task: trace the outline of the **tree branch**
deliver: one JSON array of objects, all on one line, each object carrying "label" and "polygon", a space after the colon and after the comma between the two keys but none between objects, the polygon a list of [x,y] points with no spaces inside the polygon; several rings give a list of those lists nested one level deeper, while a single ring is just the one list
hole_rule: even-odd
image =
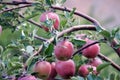
[{"label": "tree branch", "polygon": [[34,3],[28,2],[15,2],[17,1],[13,2],[2,2],[4,1],[0,2],[0,4],[10,5],[14,5],[27,4],[32,4]]},{"label": "tree branch", "polygon": [[28,4],[23,6],[18,6],[14,8],[6,9],[2,11],[0,11],[0,15],[1,14],[5,12],[11,11],[17,9],[28,7],[32,6],[32,4]]},{"label": "tree branch", "polygon": [[[103,55],[104,54],[99,53],[98,56],[100,58],[105,61],[110,62],[113,67],[119,71],[120,71],[120,66],[115,63],[110,59]],[[92,43],[83,47],[79,49],[75,52],[74,52],[73,56],[74,56],[78,53],[87,48],[95,44],[99,43],[99,41],[96,41]]]},{"label": "tree branch", "polygon": [[23,16],[21,15],[23,14],[18,13],[20,17],[26,19],[26,21],[27,21],[35,25],[40,28],[42,28],[42,26],[36,22],[31,19],[27,19]]}]

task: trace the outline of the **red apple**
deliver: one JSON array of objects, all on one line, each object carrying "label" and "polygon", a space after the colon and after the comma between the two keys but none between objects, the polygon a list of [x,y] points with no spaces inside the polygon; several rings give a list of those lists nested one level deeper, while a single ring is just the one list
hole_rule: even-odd
[{"label": "red apple", "polygon": [[56,70],[55,69],[55,64],[56,66],[55,62],[52,62],[51,65],[51,71],[49,76],[47,80],[51,80],[55,78],[57,74]]},{"label": "red apple", "polygon": [[101,59],[99,58],[95,58],[91,60],[90,60],[88,64],[89,64],[96,67],[103,63]]},{"label": "red apple", "polygon": [[[59,17],[56,13],[52,12],[45,12],[41,14],[40,18],[40,22],[45,22],[47,20],[53,20],[53,25],[52,30],[53,28],[57,30],[58,30],[60,23]],[[48,32],[49,30],[50,29],[46,26],[42,25],[43,29]]]},{"label": "red apple", "polygon": [[39,73],[36,75],[40,78],[44,79],[48,78],[49,74],[50,76],[51,68],[51,64],[49,62],[45,61],[39,61],[35,64],[34,68],[34,72],[35,72]]},{"label": "red apple", "polygon": [[2,27],[0,25],[0,35],[2,32]]},{"label": "red apple", "polygon": [[[100,48],[99,44],[95,44],[93,45],[92,45],[89,47],[83,50],[82,53],[85,57],[90,58],[95,58],[100,52]],[[93,40],[87,39],[86,40],[86,44],[84,46],[88,45],[94,42]]]},{"label": "red apple", "polygon": [[37,80],[34,76],[30,75],[28,75],[26,76],[20,77],[16,80]]},{"label": "red apple", "polygon": [[74,50],[73,44],[67,40],[63,40],[59,42],[58,42],[54,50],[55,57],[59,60],[67,60],[71,58],[73,54]]},{"label": "red apple", "polygon": [[70,59],[71,60],[63,61],[57,61],[55,67],[55,68],[57,72],[62,78],[67,79],[73,76],[74,76],[75,72],[75,66],[74,61]]},{"label": "red apple", "polygon": [[83,77],[87,77],[88,73],[89,75],[89,69],[88,71],[89,65],[83,65],[79,67],[78,74]]}]

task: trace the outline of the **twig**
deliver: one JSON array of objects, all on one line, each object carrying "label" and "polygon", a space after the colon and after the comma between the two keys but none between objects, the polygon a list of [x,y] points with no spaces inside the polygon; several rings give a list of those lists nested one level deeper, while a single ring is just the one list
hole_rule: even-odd
[{"label": "twig", "polygon": [[14,5],[27,4],[34,4],[30,2],[0,2],[0,4],[10,5]]},{"label": "twig", "polygon": [[[110,59],[103,55],[104,54],[99,53],[98,56],[100,58],[105,61],[110,62],[113,67],[119,71],[120,71],[120,66],[115,63]],[[83,50],[95,44],[99,43],[99,41],[96,41],[92,43],[83,47],[79,49],[75,52],[74,52],[73,56],[74,56]]]},{"label": "twig", "polygon": [[48,40],[44,38],[36,35],[33,37],[35,38],[42,41],[46,41]]},{"label": "twig", "polygon": [[19,15],[20,17],[26,19],[26,21],[27,21],[39,27],[40,28],[42,28],[42,26],[36,22],[31,19],[27,19],[23,16],[20,14]]},{"label": "twig", "polygon": [[18,6],[14,8],[6,9],[2,11],[0,11],[0,15],[1,14],[5,12],[11,11],[17,9],[19,9],[32,6],[32,4],[28,4],[23,6]]},{"label": "twig", "polygon": [[119,71],[120,71],[120,66],[113,62],[113,61],[102,54],[99,54],[98,57],[105,61],[110,62],[113,67]]},{"label": "twig", "polygon": [[79,49],[75,52],[74,52],[73,56],[77,55],[76,54],[89,47],[92,45],[99,43],[99,41],[96,41],[83,47]]}]

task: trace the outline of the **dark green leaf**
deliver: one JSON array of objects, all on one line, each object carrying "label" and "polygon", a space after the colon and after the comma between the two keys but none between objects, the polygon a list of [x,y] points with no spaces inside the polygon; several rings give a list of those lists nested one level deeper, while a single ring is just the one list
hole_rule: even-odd
[{"label": "dark green leaf", "polygon": [[120,80],[120,75],[117,75],[116,78],[116,80]]},{"label": "dark green leaf", "polygon": [[112,38],[111,37],[110,32],[109,32],[106,30],[102,30],[100,33],[101,35],[108,39]]},{"label": "dark green leaf", "polygon": [[72,41],[71,42],[78,47],[79,47],[83,46],[86,42],[87,41],[76,39],[72,39]]},{"label": "dark green leaf", "polygon": [[74,13],[76,9],[77,8],[72,8],[74,9],[70,12],[70,16],[72,16]]},{"label": "dark green leaf", "polygon": [[49,45],[45,52],[46,56],[52,56],[52,54],[54,49],[54,45],[52,43],[50,44]]},{"label": "dark green leaf", "polygon": [[51,6],[51,0],[46,0],[46,3]]},{"label": "dark green leaf", "polygon": [[102,64],[97,67],[97,71],[99,72],[106,67],[107,67],[111,64],[109,63],[104,63]]},{"label": "dark green leaf", "polygon": [[115,80],[115,74],[113,72],[110,76],[110,80]]}]

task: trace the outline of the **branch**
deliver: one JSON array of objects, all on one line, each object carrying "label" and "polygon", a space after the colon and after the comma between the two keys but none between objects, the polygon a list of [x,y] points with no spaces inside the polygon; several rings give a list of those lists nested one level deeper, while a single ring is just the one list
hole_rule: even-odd
[{"label": "branch", "polygon": [[39,27],[40,28],[42,28],[42,26],[36,22],[31,19],[27,19],[23,16],[21,15],[23,14],[19,14],[20,17],[26,19],[26,21],[27,21]]},{"label": "branch", "polygon": [[[110,62],[113,67],[119,71],[120,71],[120,66],[115,63],[110,59],[103,55],[104,54],[99,53],[98,56],[100,58],[105,61]],[[74,56],[79,52],[80,52],[86,48],[90,47],[92,45],[99,43],[99,41],[96,41],[92,43],[83,47],[79,49],[75,52],[74,52],[73,56]]]},{"label": "branch", "polygon": [[1,14],[5,12],[11,11],[17,9],[28,7],[32,6],[32,4],[28,4],[23,6],[18,6],[14,8],[6,9],[2,11],[0,11],[0,15]]},{"label": "branch", "polygon": [[113,62],[113,61],[102,54],[99,54],[98,57],[105,61],[110,62],[113,67],[119,71],[120,71],[120,66]]},{"label": "branch", "polygon": [[0,2],[0,4],[10,5],[14,5],[27,4],[34,4],[30,2],[19,2],[13,1],[15,2]]}]

